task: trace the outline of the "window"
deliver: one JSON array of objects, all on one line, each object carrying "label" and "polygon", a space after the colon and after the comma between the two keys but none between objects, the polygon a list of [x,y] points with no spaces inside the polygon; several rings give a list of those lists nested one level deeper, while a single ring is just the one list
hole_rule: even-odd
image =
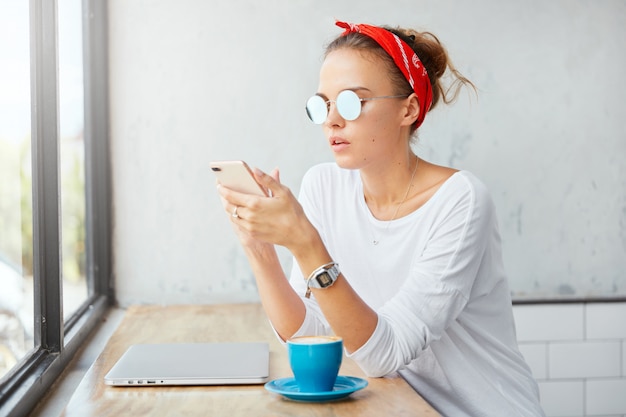
[{"label": "window", "polygon": [[0,352],[0,415],[26,415],[37,403],[64,368],[113,300],[110,260],[110,232],[107,87],[106,2],[90,0],[0,0],[0,92],[0,185]]},{"label": "window", "polygon": [[58,14],[59,102],[59,167],[61,198],[61,241],[63,292],[63,317],[66,318],[72,315],[88,297],[88,291],[85,272],[85,180],[84,157],[85,153],[84,140],[84,96],[82,16],[81,0],[58,0]]},{"label": "window", "polygon": [[30,132],[31,127],[30,110],[29,7],[28,2],[19,3],[2,0],[0,4],[0,56],[3,63],[0,67],[0,148],[0,240],[0,378],[4,375],[33,348],[32,259],[32,244],[29,239],[32,229],[32,212]]}]

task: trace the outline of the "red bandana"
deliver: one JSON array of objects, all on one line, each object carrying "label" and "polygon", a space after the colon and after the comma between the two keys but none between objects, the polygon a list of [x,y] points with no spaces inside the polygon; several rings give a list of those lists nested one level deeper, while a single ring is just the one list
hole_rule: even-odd
[{"label": "red bandana", "polygon": [[355,24],[337,21],[336,25],[345,29],[343,36],[353,32],[360,33],[369,37],[375,41],[390,55],[413,89],[417,96],[421,107],[419,116],[416,122],[416,128],[421,125],[432,103],[432,90],[426,69],[410,46],[396,35],[389,31],[380,27],[363,24]]}]

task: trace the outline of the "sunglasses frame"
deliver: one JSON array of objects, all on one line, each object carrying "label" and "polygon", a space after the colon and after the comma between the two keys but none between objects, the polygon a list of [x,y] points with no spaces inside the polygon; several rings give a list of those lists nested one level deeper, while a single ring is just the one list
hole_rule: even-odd
[{"label": "sunglasses frame", "polygon": [[[324,100],[324,98],[317,94],[310,97],[307,101],[305,108],[307,115],[311,121],[315,124],[321,125],[327,120],[330,109],[330,103],[334,103],[340,116],[345,120],[350,121],[356,120],[361,114],[363,102],[372,100],[396,98],[407,98],[411,95],[392,95],[363,98],[359,97],[353,90],[346,89],[339,92],[335,100]],[[354,103],[358,103],[358,112],[352,108],[342,110],[342,103],[346,103],[345,99],[353,102],[348,104],[351,107]],[[325,113],[322,120],[322,107]]]}]

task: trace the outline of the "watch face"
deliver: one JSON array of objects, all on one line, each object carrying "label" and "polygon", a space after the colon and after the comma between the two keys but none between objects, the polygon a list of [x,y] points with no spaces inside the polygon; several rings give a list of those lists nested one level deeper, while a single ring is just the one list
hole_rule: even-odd
[{"label": "watch face", "polygon": [[331,285],[334,282],[328,272],[325,272],[317,276],[317,280],[321,288],[324,288]]}]

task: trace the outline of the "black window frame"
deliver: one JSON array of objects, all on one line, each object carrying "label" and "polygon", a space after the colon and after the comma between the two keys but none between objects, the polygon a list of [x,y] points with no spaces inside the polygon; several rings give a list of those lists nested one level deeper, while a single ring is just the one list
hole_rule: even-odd
[{"label": "black window frame", "polygon": [[34,409],[69,363],[109,308],[115,302],[111,256],[111,194],[110,175],[108,87],[107,1],[82,0],[83,50],[85,113],[84,137],[85,149],[86,251],[88,298],[66,321],[63,317],[62,276],[61,271],[59,154],[58,45],[57,0],[30,0],[31,127],[33,194],[34,343],[34,347],[0,382],[0,416],[22,416]]}]

